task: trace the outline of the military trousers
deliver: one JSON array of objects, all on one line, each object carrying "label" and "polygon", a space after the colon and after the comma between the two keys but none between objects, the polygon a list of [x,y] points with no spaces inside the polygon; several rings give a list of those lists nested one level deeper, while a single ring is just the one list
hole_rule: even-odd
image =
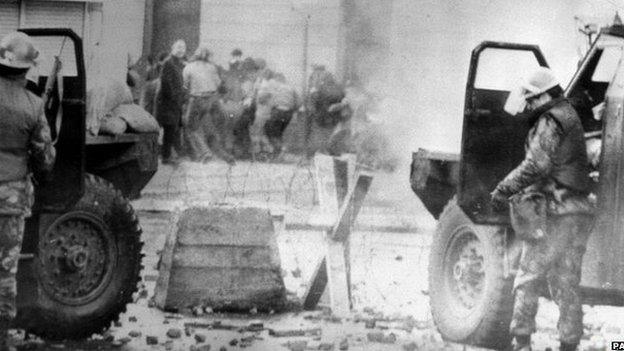
[{"label": "military trousers", "polygon": [[552,300],[558,304],[560,314],[557,326],[561,342],[576,344],[580,341],[583,331],[583,316],[579,290],[582,260],[593,221],[593,217],[586,214],[569,214],[558,216],[552,216],[547,219],[547,233],[543,238],[533,241],[523,241],[522,252],[518,272],[514,282],[515,299],[510,330],[513,336],[531,335],[536,330],[535,321],[542,282],[546,281]]},{"label": "military trousers", "polygon": [[34,200],[34,192],[33,185],[29,176],[27,179],[12,181],[0,181],[0,330],[5,327],[7,322],[15,318],[17,310],[16,306],[17,284],[16,279],[19,257],[21,250],[24,231],[24,227],[25,219],[31,215],[31,210]]},{"label": "military trousers", "polygon": [[14,319],[17,311],[16,306],[17,284],[16,279],[19,257],[21,251],[24,229],[25,216],[0,215],[0,312],[0,320]]}]

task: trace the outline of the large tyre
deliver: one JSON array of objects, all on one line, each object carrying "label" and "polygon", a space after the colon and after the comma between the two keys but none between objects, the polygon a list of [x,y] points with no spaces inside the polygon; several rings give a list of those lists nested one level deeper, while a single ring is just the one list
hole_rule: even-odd
[{"label": "large tyre", "polygon": [[504,277],[504,259],[505,243],[501,226],[474,225],[453,198],[445,208],[439,220],[437,231],[431,247],[429,265],[429,279],[430,301],[433,319],[439,331],[446,340],[478,346],[497,349],[503,349],[509,346],[510,341],[509,328],[513,303],[512,280]]},{"label": "large tyre", "polygon": [[41,234],[36,264],[36,275],[41,287],[38,300],[32,308],[33,318],[28,319],[26,329],[46,339],[80,339],[102,331],[110,326],[126,308],[138,286],[142,264],[142,243],[140,239],[141,229],[133,209],[127,200],[107,181],[89,174],[86,179],[85,194],[72,210],[59,217]]}]

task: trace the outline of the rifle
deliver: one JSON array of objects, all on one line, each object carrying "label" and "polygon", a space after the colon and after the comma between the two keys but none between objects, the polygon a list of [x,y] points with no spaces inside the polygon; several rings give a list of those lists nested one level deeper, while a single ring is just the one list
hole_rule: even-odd
[{"label": "rifle", "polygon": [[62,66],[59,56],[54,56],[54,62],[50,73],[48,76],[42,97],[44,106],[44,108],[48,110],[52,109],[54,100],[50,98],[58,81],[58,107],[55,119],[55,138],[53,142],[54,145],[58,141],[62,122],[62,104],[63,88],[62,79],[58,79]]},{"label": "rifle", "polygon": [[44,89],[42,98],[45,106],[48,110],[52,107],[50,98],[55,86],[58,79],[58,76],[62,67],[62,65],[59,56],[54,56],[54,62],[50,73],[48,76],[46,84]]}]

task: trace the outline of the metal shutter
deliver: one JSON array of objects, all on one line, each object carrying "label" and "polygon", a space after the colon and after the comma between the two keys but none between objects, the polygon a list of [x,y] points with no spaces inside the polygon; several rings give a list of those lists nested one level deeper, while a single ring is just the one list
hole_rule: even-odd
[{"label": "metal shutter", "polygon": [[0,2],[0,38],[4,37],[8,33],[17,29],[19,24],[19,5],[17,0],[9,0]]},{"label": "metal shutter", "polygon": [[85,6],[83,2],[44,1],[43,1],[25,1],[23,17],[24,15],[23,27],[47,27],[58,28],[60,27],[73,29],[79,36],[83,36]]}]

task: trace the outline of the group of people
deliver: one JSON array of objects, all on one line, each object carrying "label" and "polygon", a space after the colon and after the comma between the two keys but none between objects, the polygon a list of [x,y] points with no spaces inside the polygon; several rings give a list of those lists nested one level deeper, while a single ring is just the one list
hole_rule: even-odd
[{"label": "group of people", "polygon": [[304,99],[288,81],[284,75],[269,68],[263,58],[244,57],[240,49],[233,49],[227,69],[215,64],[211,58],[211,52],[201,45],[187,61],[187,46],[182,39],[172,44],[171,51],[150,60],[140,104],[156,117],[163,130],[162,162],[176,164],[180,157],[189,157],[192,161],[205,162],[216,156],[231,164],[237,159],[277,159],[287,151],[284,145],[284,132],[295,116],[300,114],[305,153],[310,156],[319,151],[335,154],[346,150],[344,143],[350,126],[347,122],[350,118],[354,99],[349,97],[349,88],[345,89],[323,65],[315,65],[309,78],[307,95]]},{"label": "group of people", "polygon": [[192,161],[205,162],[216,156],[231,164],[238,158],[243,159],[261,156],[275,158],[283,152],[283,135],[294,114],[302,105],[301,98],[295,89],[287,83],[284,75],[268,68],[264,59],[244,58],[241,49],[233,49],[227,70],[211,61],[211,52],[201,45],[190,58],[186,59],[187,49],[184,40],[178,40],[172,46],[170,53],[161,55],[158,59],[151,62],[146,74],[147,82],[143,90],[141,105],[156,117],[163,130],[162,155],[163,163],[176,164],[180,157],[189,157]]}]

